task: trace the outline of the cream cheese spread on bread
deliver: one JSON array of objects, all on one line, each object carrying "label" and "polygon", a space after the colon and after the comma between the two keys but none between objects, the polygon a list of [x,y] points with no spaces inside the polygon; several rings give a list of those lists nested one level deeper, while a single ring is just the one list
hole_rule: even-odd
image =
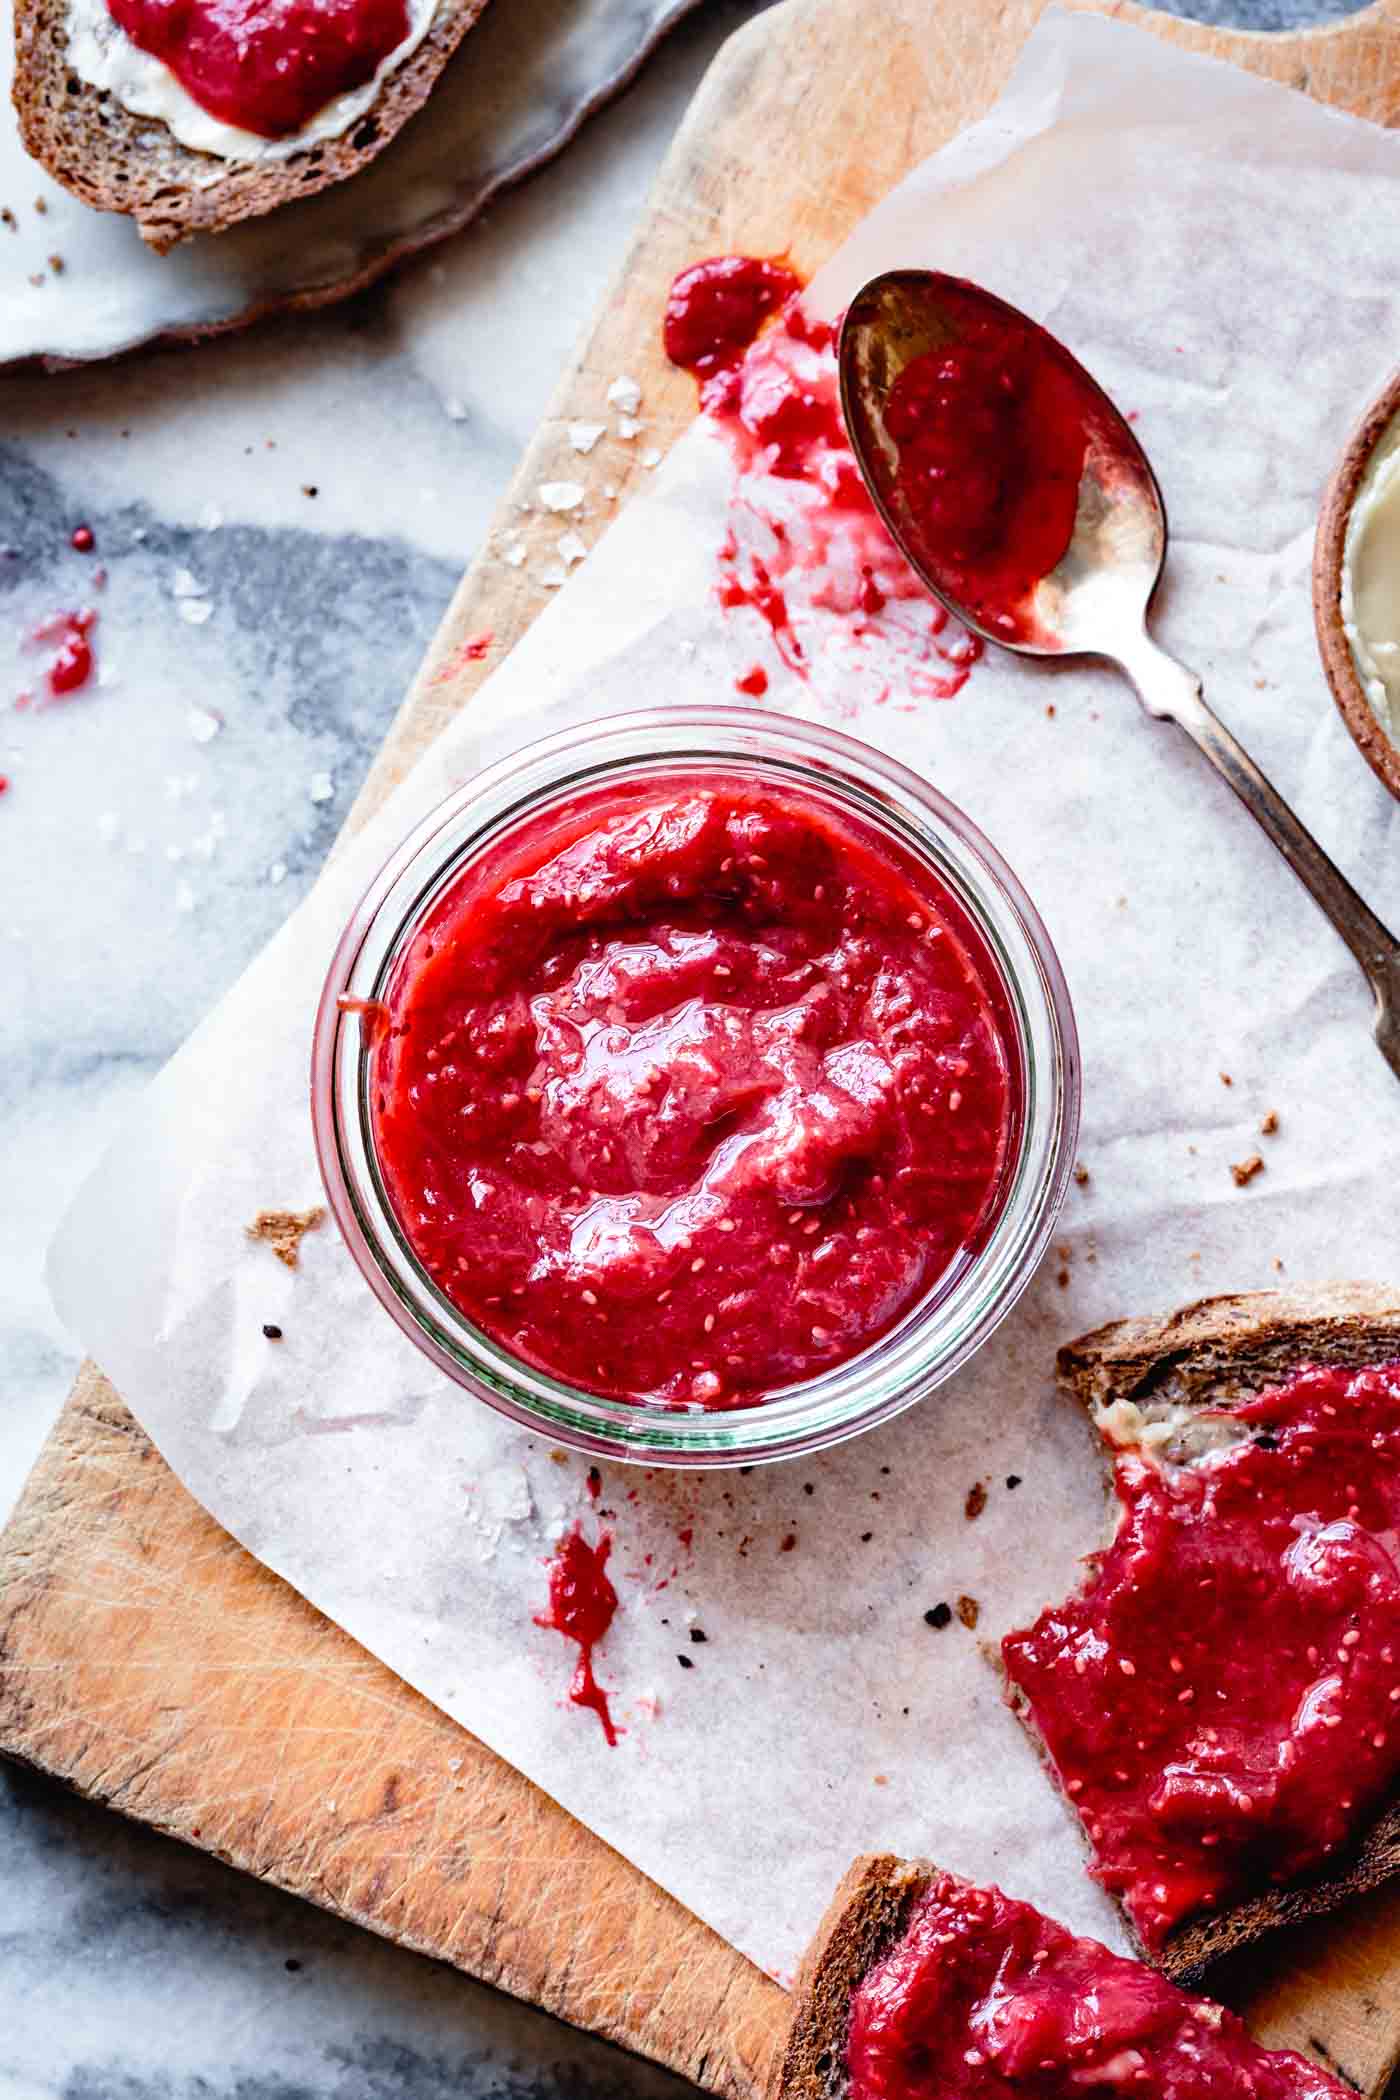
[{"label": "cream cheese spread on bread", "polygon": [[361,87],[333,98],[297,133],[271,139],[221,121],[202,108],[161,60],[141,50],[111,16],[104,0],[69,0],[67,23],[68,61],[83,80],[108,94],[132,114],[161,121],[182,146],[225,161],[280,162],[317,144],[341,136],[373,107],[385,80],[413,54],[429,31],[443,0],[406,0],[409,31]]}]

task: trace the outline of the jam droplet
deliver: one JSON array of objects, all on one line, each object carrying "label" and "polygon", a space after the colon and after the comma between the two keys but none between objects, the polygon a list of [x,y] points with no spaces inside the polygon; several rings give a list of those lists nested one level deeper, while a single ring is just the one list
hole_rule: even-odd
[{"label": "jam droplet", "polygon": [[549,1588],[549,1611],[536,1617],[536,1624],[556,1631],[577,1644],[580,1656],[569,1688],[569,1701],[596,1713],[609,1746],[615,1748],[620,1733],[612,1719],[607,1692],[597,1683],[593,1665],[594,1651],[609,1630],[618,1606],[617,1594],[605,1570],[612,1546],[611,1535],[603,1531],[595,1545],[588,1544],[577,1524],[560,1543],[548,1566]]},{"label": "jam droplet", "polygon": [[702,405],[713,412],[733,405],[737,367],[766,320],[801,289],[801,279],[784,263],[741,255],[729,255],[701,261],[681,272],[672,285],[663,317],[663,343],[669,361],[692,373],[700,384]]},{"label": "jam droplet", "polygon": [[50,698],[66,697],[84,688],[92,677],[94,658],[90,637],[97,620],[97,613],[89,607],[78,611],[61,611],[51,616],[34,629],[31,639],[34,644],[55,644],[54,652],[44,674],[45,685]]}]

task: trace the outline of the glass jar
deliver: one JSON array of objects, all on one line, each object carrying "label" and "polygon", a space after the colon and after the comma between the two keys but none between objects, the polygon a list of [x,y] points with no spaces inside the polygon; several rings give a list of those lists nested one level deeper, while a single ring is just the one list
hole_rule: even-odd
[{"label": "glass jar", "polygon": [[[852,738],[757,710],[676,706],[606,719],[532,745],[486,770],[432,812],[389,860],[352,915],[331,963],[316,1021],[312,1066],[314,1136],[330,1206],[367,1283],[393,1318],[447,1376],[521,1425],[594,1456],[674,1467],[738,1465],[813,1452],[888,1419],[935,1389],[983,1344],[1025,1289],[1050,1238],[1072,1167],[1080,1117],[1078,1038],[1064,977],[1039,916],[1004,861],[962,813],[906,768]],[[385,999],[404,950],[465,867],[522,825],[583,790],[676,778],[691,785],[708,773],[813,794],[926,867],[962,907],[1000,981],[1020,1084],[1020,1128],[1013,1133],[996,1212],[974,1251],[952,1266],[887,1332],[850,1359],[748,1405],[717,1410],[669,1408],[594,1396],[523,1362],[456,1308],[421,1266],[394,1216],[376,1155],[369,1089],[372,1036],[365,1005]]]}]

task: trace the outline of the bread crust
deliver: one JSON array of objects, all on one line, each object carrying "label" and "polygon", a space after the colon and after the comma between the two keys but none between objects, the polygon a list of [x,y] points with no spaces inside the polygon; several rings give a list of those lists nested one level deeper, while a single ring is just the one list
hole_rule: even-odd
[{"label": "bread crust", "polygon": [[[1329,1283],[1280,1291],[1215,1296],[1195,1302],[1162,1319],[1127,1319],[1109,1323],[1061,1349],[1056,1366],[1061,1389],[1091,1413],[1118,1400],[1161,1400],[1197,1410],[1236,1406],[1308,1363],[1331,1367],[1369,1364],[1400,1357],[1400,1289],[1372,1284]],[[1190,1982],[1221,1957],[1281,1926],[1319,1915],[1380,1885],[1400,1871],[1400,1804],[1397,1798],[1370,1827],[1351,1851],[1335,1857],[1321,1874],[1282,1888],[1267,1890],[1228,1910],[1186,1922],[1156,1954],[1144,1948],[1124,1915],[1136,1952],[1178,1982]],[[1008,1683],[1008,1697],[1054,1779],[1053,1768],[1025,1704]],[[1112,1481],[1112,1451],[1104,1448],[1106,1485]]]},{"label": "bread crust", "polygon": [[791,2021],[783,2051],[775,2062],[766,2085],[765,2100],[838,2100],[846,2084],[844,2065],[847,2029],[852,1997],[870,1968],[903,1933],[911,1906],[926,1889],[937,1870],[928,1860],[907,1861],[889,1853],[858,1856],[837,1887],[801,1964],[794,1987]]},{"label": "bread crust", "polygon": [[68,63],[65,0],[15,0],[16,67],[12,96],[25,149],[62,185],[92,208],[133,216],[144,240],[160,254],[195,233],[215,233],[341,182],[369,164],[425,102],[447,61],[483,11],[487,0],[447,0],[421,44],[383,84],[372,107],[343,134],[275,162],[231,162],[184,147],[161,121],[132,114],[109,93],[81,80]]}]

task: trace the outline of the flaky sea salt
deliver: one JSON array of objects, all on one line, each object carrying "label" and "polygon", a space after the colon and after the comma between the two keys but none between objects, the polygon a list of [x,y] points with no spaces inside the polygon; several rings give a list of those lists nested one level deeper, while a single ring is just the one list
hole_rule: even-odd
[{"label": "flaky sea salt", "polygon": [[206,623],[212,614],[213,608],[211,602],[204,598],[188,598],[180,601],[178,609],[183,620],[192,625],[201,625]]},{"label": "flaky sea salt", "polygon": [[630,417],[622,417],[619,421],[617,428],[617,435],[620,439],[631,442],[645,426],[641,421]]},{"label": "flaky sea salt", "polygon": [[570,567],[584,560],[588,551],[587,544],[577,532],[571,531],[561,535],[557,543],[557,551],[566,567]]},{"label": "flaky sea salt", "polygon": [[641,463],[645,469],[653,469],[660,464],[663,456],[659,449],[651,448],[642,455]]},{"label": "flaky sea salt", "polygon": [[555,513],[567,513],[577,510],[583,503],[585,491],[580,483],[568,481],[541,483],[538,492],[540,501],[544,508]]},{"label": "flaky sea salt", "polygon": [[567,581],[567,571],[562,562],[551,564],[537,573],[537,580],[544,589],[557,589]]},{"label": "flaky sea salt", "polygon": [[586,422],[573,422],[568,425],[568,434],[570,445],[575,452],[585,455],[591,453],[601,437],[605,434],[606,425],[602,423]]},{"label": "flaky sea salt", "polygon": [[196,744],[205,745],[212,741],[219,733],[222,727],[221,718],[213,711],[194,705],[187,711],[187,727],[190,737]]},{"label": "flaky sea salt", "polygon": [[308,785],[309,800],[316,804],[323,804],[333,799],[335,791],[331,774],[327,771],[320,771],[313,775]]},{"label": "flaky sea salt", "polygon": [[178,600],[198,598],[204,596],[204,587],[187,567],[176,568],[171,584],[172,595]]},{"label": "flaky sea salt", "polygon": [[616,377],[608,389],[606,398],[609,405],[615,408],[624,416],[635,416],[642,402],[642,390],[640,384],[629,375],[623,374]]}]

